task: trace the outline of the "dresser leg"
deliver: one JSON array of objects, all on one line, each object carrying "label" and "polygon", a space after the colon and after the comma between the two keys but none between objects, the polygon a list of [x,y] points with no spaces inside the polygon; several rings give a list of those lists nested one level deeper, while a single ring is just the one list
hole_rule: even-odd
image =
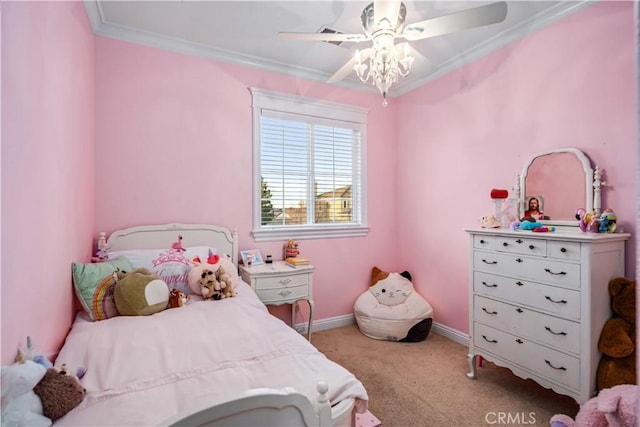
[{"label": "dresser leg", "polygon": [[308,341],[311,342],[311,333],[313,314],[314,304],[313,300],[309,299],[308,298],[307,302],[309,306],[309,314],[308,331],[307,329],[308,335]]},{"label": "dresser leg", "polygon": [[473,354],[469,353],[467,356],[467,360],[469,365],[470,371],[470,372],[466,374],[467,377],[471,379],[475,379],[476,377],[476,360],[477,356]]}]

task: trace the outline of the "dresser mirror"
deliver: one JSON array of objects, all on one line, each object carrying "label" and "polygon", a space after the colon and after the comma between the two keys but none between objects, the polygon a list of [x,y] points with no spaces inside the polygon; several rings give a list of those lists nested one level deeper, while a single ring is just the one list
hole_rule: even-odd
[{"label": "dresser mirror", "polygon": [[[552,149],[535,154],[525,163],[519,180],[520,190],[518,196],[518,217],[532,216],[546,225],[571,226],[578,227],[575,217],[576,209],[583,208],[588,212],[600,213],[600,188],[603,184],[600,180],[600,171],[598,167],[592,168],[591,161],[582,151],[574,148]],[[540,208],[540,213],[529,214],[529,201],[532,207],[537,203]]]}]

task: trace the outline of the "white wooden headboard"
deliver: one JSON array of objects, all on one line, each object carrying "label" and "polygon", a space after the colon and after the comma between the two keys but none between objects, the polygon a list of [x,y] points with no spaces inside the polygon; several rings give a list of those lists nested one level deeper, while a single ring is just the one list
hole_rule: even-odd
[{"label": "white wooden headboard", "polygon": [[183,237],[182,243],[184,247],[195,246],[209,246],[217,249],[217,253],[221,255],[228,254],[237,268],[238,262],[238,239],[237,230],[231,232],[226,228],[212,225],[200,224],[192,224],[170,223],[171,224],[137,226],[114,231],[107,239],[106,250],[145,249],[169,248],[171,243],[178,240],[178,235]]}]

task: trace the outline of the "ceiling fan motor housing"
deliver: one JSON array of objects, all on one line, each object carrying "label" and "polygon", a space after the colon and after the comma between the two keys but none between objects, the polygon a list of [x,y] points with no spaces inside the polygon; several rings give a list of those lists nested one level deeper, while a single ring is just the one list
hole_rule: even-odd
[{"label": "ceiling fan motor housing", "polygon": [[[362,12],[361,19],[364,32],[367,36],[372,37],[381,32],[390,32],[395,35],[400,33],[402,30],[405,22],[406,14],[406,6],[401,2],[396,22],[383,19],[378,22],[375,22],[374,7],[374,3],[370,3]],[[380,25],[388,21],[389,25]]]}]

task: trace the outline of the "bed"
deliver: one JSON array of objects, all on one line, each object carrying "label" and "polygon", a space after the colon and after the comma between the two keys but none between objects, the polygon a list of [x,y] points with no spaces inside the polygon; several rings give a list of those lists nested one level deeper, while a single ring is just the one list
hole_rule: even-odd
[{"label": "bed", "polygon": [[[186,306],[167,309],[149,316],[118,316],[94,322],[84,311],[78,314],[56,360],[56,365],[65,364],[69,367],[82,367],[87,370],[81,381],[87,392],[81,404],[56,422],[55,426],[214,425],[260,426],[315,425],[353,425],[355,414],[367,411],[367,393],[361,382],[345,368],[329,360],[296,331],[269,313],[250,286],[238,278],[235,297],[216,301],[205,301],[193,294]],[[217,254],[228,254],[237,271],[238,242],[237,233],[216,225],[172,224],[133,227],[113,232],[106,242],[107,252],[162,248],[178,236],[190,245],[216,248]]]}]

